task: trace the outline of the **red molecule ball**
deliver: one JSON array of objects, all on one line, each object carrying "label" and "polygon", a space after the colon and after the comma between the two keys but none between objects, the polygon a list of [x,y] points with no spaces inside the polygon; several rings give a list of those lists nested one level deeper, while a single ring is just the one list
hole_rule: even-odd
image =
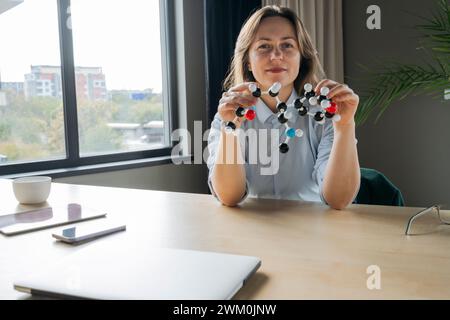
[{"label": "red molecule ball", "polygon": [[252,120],[255,118],[256,114],[256,112],[254,110],[250,109],[248,109],[245,115],[245,117],[246,119],[251,121]]},{"label": "red molecule ball", "polygon": [[332,114],[335,114],[337,110],[337,106],[335,102],[331,102],[330,106],[324,110],[326,110],[326,111]]}]

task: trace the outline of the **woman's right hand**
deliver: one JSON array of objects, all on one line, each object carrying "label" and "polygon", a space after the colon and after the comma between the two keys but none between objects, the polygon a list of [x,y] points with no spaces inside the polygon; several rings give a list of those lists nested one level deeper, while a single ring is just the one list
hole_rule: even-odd
[{"label": "woman's right hand", "polygon": [[[223,93],[222,97],[219,102],[218,111],[220,116],[223,121],[233,121],[236,116],[235,112],[238,107],[242,107],[247,108],[255,105],[258,98],[254,97],[249,90],[249,86],[253,82],[246,82],[235,86],[231,88],[227,91]],[[240,126],[240,123],[235,125]]]}]

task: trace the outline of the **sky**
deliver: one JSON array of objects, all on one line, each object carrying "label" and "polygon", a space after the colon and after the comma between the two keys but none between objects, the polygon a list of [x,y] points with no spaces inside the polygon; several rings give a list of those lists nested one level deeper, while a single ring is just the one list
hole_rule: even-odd
[{"label": "sky", "polygon": [[[150,87],[156,92],[161,92],[162,86],[160,39],[159,0],[72,0],[71,7],[75,65],[87,67],[102,67],[108,90],[142,90]],[[24,82],[24,74],[29,73],[31,65],[60,65],[60,58],[56,0],[25,0],[21,4],[0,15],[0,72],[2,82]]]}]

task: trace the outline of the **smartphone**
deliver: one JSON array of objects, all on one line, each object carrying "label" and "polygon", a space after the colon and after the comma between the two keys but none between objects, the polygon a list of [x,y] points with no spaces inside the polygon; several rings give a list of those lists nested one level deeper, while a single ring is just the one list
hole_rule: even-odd
[{"label": "smartphone", "polygon": [[53,237],[61,241],[66,243],[73,244],[97,238],[113,233],[126,230],[126,225],[121,223],[113,222],[104,222],[100,224],[83,225],[75,226],[64,229],[56,233],[52,234]]}]

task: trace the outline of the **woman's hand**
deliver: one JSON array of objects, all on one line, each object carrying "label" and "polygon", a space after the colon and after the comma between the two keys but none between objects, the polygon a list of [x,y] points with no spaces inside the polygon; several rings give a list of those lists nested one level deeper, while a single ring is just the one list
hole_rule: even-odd
[{"label": "woman's hand", "polygon": [[327,79],[324,79],[318,83],[315,89],[316,94],[320,94],[321,87],[328,87],[330,90],[327,96],[328,99],[330,99],[337,104],[337,112],[341,117],[340,121],[334,123],[336,127],[344,126],[348,124],[354,124],[354,116],[358,107],[359,101],[359,96],[353,92],[354,91],[345,84],[341,84],[335,81]]},{"label": "woman's hand", "polygon": [[[223,121],[230,121],[234,120],[236,116],[235,112],[237,107],[242,107],[247,108],[256,104],[257,98],[250,93],[249,86],[252,82],[247,82],[235,86],[231,88],[226,92],[223,93],[222,97],[219,101],[218,112]],[[235,125],[240,126],[240,121]]]}]

